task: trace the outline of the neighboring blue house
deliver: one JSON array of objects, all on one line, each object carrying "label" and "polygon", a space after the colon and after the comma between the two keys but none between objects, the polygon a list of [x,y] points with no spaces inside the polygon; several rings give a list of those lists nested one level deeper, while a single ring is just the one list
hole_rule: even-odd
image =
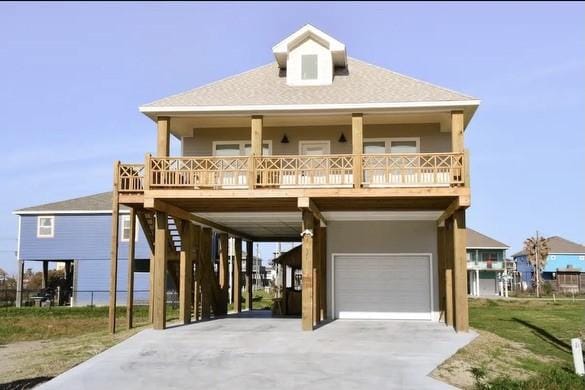
[{"label": "neighboring blue house", "polygon": [[[43,274],[43,284],[47,283],[49,265],[61,267],[65,270],[66,287],[61,295],[67,298],[72,297],[71,304],[77,306],[108,304],[109,296],[112,215],[112,191],[78,198],[21,209],[14,212],[19,219],[17,259],[18,263],[17,306],[30,300],[30,296],[38,295],[38,291],[28,291],[22,288],[26,265],[33,262],[42,264]],[[150,249],[139,222],[136,222],[135,253],[134,301],[147,303],[149,293],[149,269]],[[120,211],[119,232],[118,275],[117,302],[121,305],[126,305],[128,245],[130,230],[129,209],[121,206]],[[262,288],[267,281],[262,272],[262,260],[254,255],[253,272],[253,289]],[[216,259],[218,252],[218,238],[216,237],[212,246],[212,256]],[[173,278],[168,274],[168,285],[170,289],[174,288]],[[246,254],[244,250],[243,273],[246,266]],[[233,250],[230,244],[230,260],[233,255]]]},{"label": "neighboring blue house", "polygon": [[[71,296],[73,305],[81,306],[93,303],[98,305],[107,304],[109,297],[112,192],[99,194],[21,209],[14,212],[19,218],[18,246],[17,257],[18,263],[18,281],[22,280],[26,263],[41,261],[46,278],[49,263],[63,264],[70,291],[62,292]],[[137,222],[135,276],[135,301],[147,301],[149,286],[149,262],[150,250],[146,239]],[[128,245],[130,224],[128,209],[121,208],[120,213],[120,237],[118,275],[118,291],[122,290],[118,296],[118,302],[125,305],[126,299]]]},{"label": "neighboring blue house", "polygon": [[[558,236],[548,237],[549,253],[542,275],[542,279],[546,281],[556,280],[557,274],[569,272],[585,272],[585,246],[581,245]],[[533,267],[529,264],[526,254],[522,251],[513,255],[513,258],[516,263],[516,267],[521,279],[527,286],[531,286],[533,278],[534,271]]]}]

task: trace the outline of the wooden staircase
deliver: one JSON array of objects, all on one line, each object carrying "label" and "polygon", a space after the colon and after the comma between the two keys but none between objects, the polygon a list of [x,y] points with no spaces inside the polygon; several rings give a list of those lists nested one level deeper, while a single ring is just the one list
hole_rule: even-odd
[{"label": "wooden staircase", "polygon": [[[207,298],[198,299],[199,305],[204,301],[209,302],[211,311],[215,315],[227,314],[227,303],[224,297],[225,294],[219,286],[218,278],[214,270],[212,259],[208,258],[206,263],[201,263],[200,270],[201,290],[202,294],[210,294]],[[169,260],[167,264],[167,270],[177,290],[179,290],[179,281],[180,269],[179,256],[182,248],[181,241],[181,230],[183,221],[169,216],[167,224],[168,230],[166,244],[168,247]],[[155,241],[155,212],[147,209],[137,209],[136,214],[152,253],[154,253]],[[195,243],[193,256],[195,269],[200,262],[198,261],[201,243]],[[203,313],[202,308],[200,308],[199,313]],[[193,294],[193,290],[189,293]]]}]

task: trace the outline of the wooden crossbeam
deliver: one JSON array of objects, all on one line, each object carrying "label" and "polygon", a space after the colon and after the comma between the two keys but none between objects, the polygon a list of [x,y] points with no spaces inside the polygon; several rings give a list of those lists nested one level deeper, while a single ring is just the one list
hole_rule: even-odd
[{"label": "wooden crossbeam", "polygon": [[297,201],[297,205],[300,210],[306,209],[310,210],[314,217],[320,221],[320,226],[325,227],[327,226],[327,222],[325,218],[322,214],[319,209],[311,198],[307,197],[299,197]]},{"label": "wooden crossbeam", "polygon": [[196,215],[189,212],[179,207],[159,199],[147,199],[145,202],[145,207],[159,211],[165,212],[174,217],[180,219],[190,221],[198,225],[208,227],[238,237],[248,240],[252,240],[253,238],[244,233]]}]

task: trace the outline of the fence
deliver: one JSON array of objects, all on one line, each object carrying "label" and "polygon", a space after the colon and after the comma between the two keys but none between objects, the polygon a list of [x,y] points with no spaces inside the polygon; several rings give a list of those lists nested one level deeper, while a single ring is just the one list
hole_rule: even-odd
[{"label": "fence", "polygon": [[[73,297],[73,306],[104,306],[109,304],[109,300],[110,294],[109,290],[86,290],[62,291],[59,298],[55,292],[51,293],[46,290],[38,289],[25,289],[21,291],[22,306],[34,306],[49,301],[51,306],[58,306],[59,300],[62,306],[69,306],[71,302],[70,298]],[[17,293],[16,289],[0,289],[0,307],[12,307],[16,306],[16,299]],[[134,301],[134,305],[148,305],[149,294],[149,290],[134,290],[133,295]],[[177,290],[169,290],[167,293],[167,303],[174,308],[178,308],[179,296]],[[127,300],[127,290],[118,290],[116,295],[117,305],[122,306],[126,304]]]}]

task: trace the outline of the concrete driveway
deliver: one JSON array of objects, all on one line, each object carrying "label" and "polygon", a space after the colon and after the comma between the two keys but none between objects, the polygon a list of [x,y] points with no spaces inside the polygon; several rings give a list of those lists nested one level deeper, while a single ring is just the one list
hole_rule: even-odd
[{"label": "concrete driveway", "polygon": [[476,333],[458,334],[441,324],[427,322],[338,320],[325,325],[313,332],[301,332],[300,320],[272,318],[261,312],[253,312],[253,316],[247,314],[171,328],[164,331],[145,330],[44,384],[39,389],[141,389],[300,389],[437,389],[450,387],[427,376],[435,367],[473,339]]}]

